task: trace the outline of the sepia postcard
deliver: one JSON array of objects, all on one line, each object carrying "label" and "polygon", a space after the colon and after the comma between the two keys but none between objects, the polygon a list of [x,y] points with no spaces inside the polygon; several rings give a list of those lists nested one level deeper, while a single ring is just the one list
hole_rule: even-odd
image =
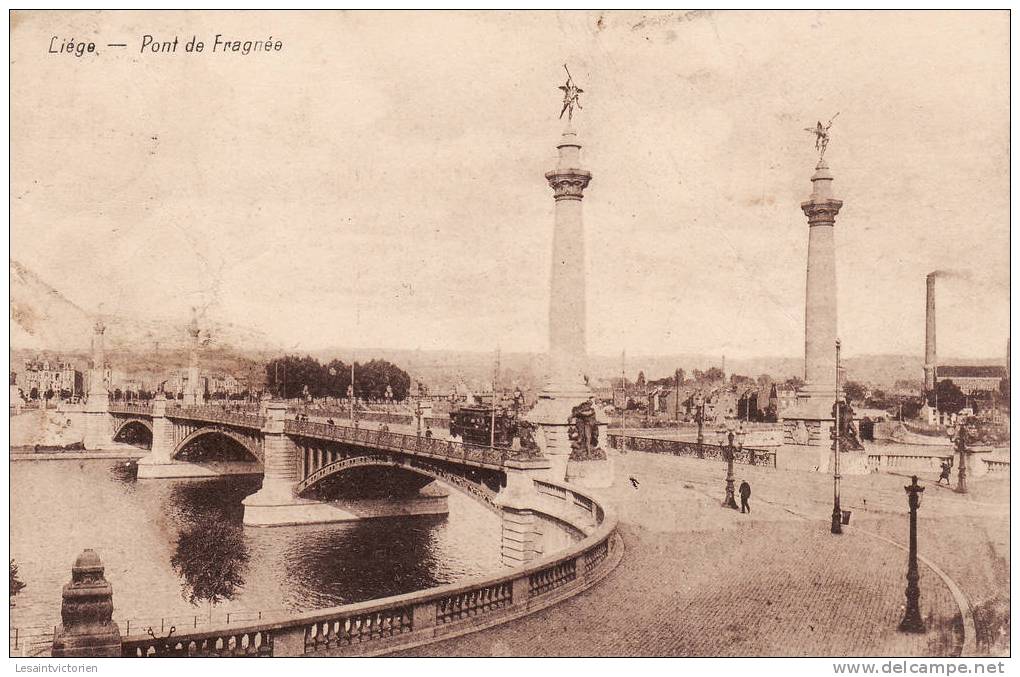
[{"label": "sepia postcard", "polygon": [[[717,658],[666,664],[670,673],[750,670],[749,658],[783,658],[775,674],[1005,674],[1011,652],[1010,467],[1010,11],[992,11],[385,11],[15,10],[9,11],[9,448],[9,658],[16,671],[132,671],[140,664],[99,658],[236,657]],[[316,662],[312,670],[363,668],[365,663]]]}]

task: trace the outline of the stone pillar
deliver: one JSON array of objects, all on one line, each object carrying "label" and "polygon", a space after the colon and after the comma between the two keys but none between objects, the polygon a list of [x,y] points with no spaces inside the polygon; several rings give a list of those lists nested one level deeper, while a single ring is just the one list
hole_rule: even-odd
[{"label": "stone pillar", "polygon": [[309,503],[296,497],[295,488],[300,480],[300,448],[284,431],[287,404],[281,401],[270,401],[265,403],[266,424],[263,430],[263,452],[264,474],[262,486],[258,492],[244,499],[245,512],[243,522],[247,524],[265,526],[276,524],[292,524],[302,521],[296,513],[292,515],[287,508]]},{"label": "stone pillar", "polygon": [[501,559],[506,566],[521,566],[541,557],[543,553],[542,536],[538,518],[532,509],[539,497],[534,488],[532,477],[522,469],[507,468],[507,485],[499,494],[497,501],[501,509]]},{"label": "stone pillar", "polygon": [[813,401],[827,415],[823,418],[831,418],[830,410],[836,398],[834,365],[837,328],[836,263],[834,233],[835,218],[843,203],[832,197],[831,188],[833,177],[824,161],[820,160],[812,177],[813,189],[810,199],[802,203],[801,207],[808,219],[809,235],[806,288],[805,327],[805,385],[798,394],[798,399]]},{"label": "stone pillar", "polygon": [[200,331],[193,308],[193,316],[187,330],[189,337],[189,357],[188,380],[184,395],[184,404],[193,406],[204,402],[203,391],[199,383],[200,378],[199,361],[199,339]]},{"label": "stone pillar", "polygon": [[591,173],[579,167],[581,143],[569,123],[557,146],[559,158],[556,168],[544,174],[554,193],[555,213],[549,311],[549,368],[548,381],[527,419],[537,425],[541,431],[536,440],[542,451],[552,462],[551,478],[562,481],[566,474],[566,466],[571,450],[568,429],[572,408],[592,398],[592,392],[585,380],[587,355],[586,338],[586,295],[584,231],[582,213],[583,192],[591,180]]},{"label": "stone pillar", "polygon": [[64,585],[62,593],[61,622],[53,639],[52,654],[53,658],[76,657],[121,657],[121,638],[118,626],[112,621],[113,605],[111,584],[104,578],[104,566],[95,551],[86,548],[73,563],[71,582]]},{"label": "stone pillar", "polygon": [[164,393],[159,391],[153,401],[152,416],[152,442],[150,453],[138,461],[139,470],[137,475],[141,478],[165,475],[148,466],[165,466],[173,463],[172,455],[174,448],[173,422],[166,417],[167,401]]},{"label": "stone pillar", "polygon": [[926,393],[935,390],[935,373],[937,361],[936,340],[936,311],[935,296],[936,274],[931,272],[926,278],[926,324],[924,370],[924,386]]},{"label": "stone pillar", "polygon": [[105,380],[105,358],[104,341],[105,325],[98,319],[94,327],[93,346],[93,365],[89,381],[89,390],[84,410],[85,433],[83,442],[86,449],[93,450],[107,447],[112,441],[111,422],[109,412],[109,394]]}]

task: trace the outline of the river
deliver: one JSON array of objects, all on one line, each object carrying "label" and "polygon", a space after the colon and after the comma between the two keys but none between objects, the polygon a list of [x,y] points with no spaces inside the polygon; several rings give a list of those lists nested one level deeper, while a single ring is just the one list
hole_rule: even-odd
[{"label": "river", "polygon": [[[62,586],[69,581],[72,562],[84,548],[94,548],[101,557],[114,592],[114,617],[125,631],[129,619],[132,634],[151,624],[156,632],[165,616],[181,627],[206,621],[211,613],[220,621],[227,613],[315,609],[368,600],[454,582],[500,568],[500,519],[460,492],[450,490],[449,515],[378,519],[331,525],[255,528],[242,526],[242,499],[260,487],[260,477],[226,477],[208,480],[137,480],[132,466],[123,461],[93,460],[11,462],[11,556],[19,565],[19,578],[26,584],[11,611],[11,623],[23,636],[48,632],[59,622]],[[207,600],[212,593],[224,595],[213,605]]]}]

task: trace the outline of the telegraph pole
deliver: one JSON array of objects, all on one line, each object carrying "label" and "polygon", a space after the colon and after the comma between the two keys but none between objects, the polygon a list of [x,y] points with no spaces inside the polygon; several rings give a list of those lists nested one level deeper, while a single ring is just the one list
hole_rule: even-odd
[{"label": "telegraph pole", "polygon": [[497,399],[496,393],[498,377],[500,366],[500,348],[497,346],[495,357],[495,364],[492,382],[492,408],[490,426],[490,447],[495,447],[495,442],[496,413]]},{"label": "telegraph pole", "polygon": [[627,391],[626,368],[626,354],[624,349],[622,353],[621,375],[622,377],[623,403],[623,417],[622,426],[625,430],[626,426],[627,409]]},{"label": "telegraph pole", "polygon": [[675,393],[674,421],[679,422],[679,379],[680,370],[678,366],[675,371],[674,375]]}]

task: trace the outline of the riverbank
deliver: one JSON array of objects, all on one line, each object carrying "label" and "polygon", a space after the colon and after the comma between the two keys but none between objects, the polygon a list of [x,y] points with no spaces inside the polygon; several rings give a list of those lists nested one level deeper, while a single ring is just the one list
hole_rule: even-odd
[{"label": "riverbank", "polygon": [[11,448],[10,462],[25,461],[81,460],[137,460],[148,454],[147,450],[134,447],[126,447],[122,449],[98,450],[88,451],[84,450],[76,451],[17,451]]}]

